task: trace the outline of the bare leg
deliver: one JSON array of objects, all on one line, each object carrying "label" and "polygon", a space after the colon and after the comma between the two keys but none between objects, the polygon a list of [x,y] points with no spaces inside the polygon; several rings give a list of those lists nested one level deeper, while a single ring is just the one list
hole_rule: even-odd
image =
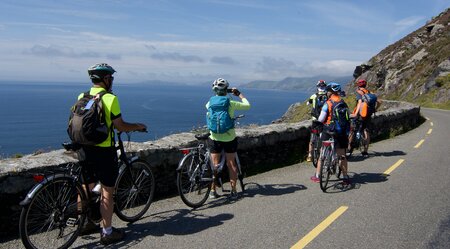
[{"label": "bare leg", "polygon": [[101,199],[100,210],[102,217],[101,225],[103,228],[107,228],[112,226],[112,219],[114,208],[114,198],[113,200],[114,187],[107,187],[102,185],[102,194]]},{"label": "bare leg", "polygon": [[342,171],[343,176],[346,177],[348,176],[348,165],[347,160],[345,156],[345,149],[343,149],[339,148],[341,149],[336,149],[337,154],[339,158],[340,165],[339,165]]},{"label": "bare leg", "polygon": [[230,183],[232,190],[232,191],[236,192],[237,171],[237,167],[235,159],[235,153],[226,153],[226,158],[227,164],[229,171],[230,179]]},{"label": "bare leg", "polygon": [[354,132],[352,128],[349,133],[349,137],[347,138],[349,138],[348,147],[347,149],[349,150],[351,149],[351,145],[354,137]]},{"label": "bare leg", "polygon": [[[221,153],[211,153],[211,160],[214,166],[214,177],[217,177],[217,165],[219,165],[220,161]],[[212,191],[215,191],[216,189],[216,187],[213,180],[212,183],[211,187]]]},{"label": "bare leg", "polygon": [[364,132],[366,140],[366,144],[364,146],[364,152],[368,152],[368,148],[370,143],[370,134],[367,128],[366,130],[365,128]]}]

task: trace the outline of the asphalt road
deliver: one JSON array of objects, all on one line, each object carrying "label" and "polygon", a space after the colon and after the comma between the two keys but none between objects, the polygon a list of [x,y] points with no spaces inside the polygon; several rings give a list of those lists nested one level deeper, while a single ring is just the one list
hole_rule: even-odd
[{"label": "asphalt road", "polygon": [[[371,145],[368,158],[362,158],[358,152],[349,163],[349,168],[353,182],[352,187],[344,188],[336,181],[326,194],[321,191],[319,185],[308,180],[314,171],[311,163],[297,164],[250,177],[245,179],[247,192],[242,198],[232,202],[225,197],[207,202],[203,207],[193,210],[184,205],[179,196],[154,202],[145,217],[134,224],[127,224],[115,219],[115,225],[126,230],[126,239],[110,248],[294,248],[378,248],[450,248],[450,134],[450,111],[422,109],[422,114],[429,119],[423,125],[403,135]],[[79,237],[73,246],[77,248],[90,248],[103,247],[98,243],[99,235]],[[23,248],[19,240],[11,240],[0,244],[0,248]]]}]

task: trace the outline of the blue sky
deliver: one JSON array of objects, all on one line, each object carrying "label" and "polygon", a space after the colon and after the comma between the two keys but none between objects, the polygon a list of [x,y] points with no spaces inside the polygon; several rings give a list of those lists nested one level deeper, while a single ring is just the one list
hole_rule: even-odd
[{"label": "blue sky", "polygon": [[365,62],[384,48],[425,24],[429,20],[450,6],[450,0],[399,0],[354,1],[307,0],[299,1],[278,0],[172,0],[109,0],[2,0],[0,4],[0,80],[73,81],[88,81],[86,69],[97,62],[107,62],[117,70],[116,81],[133,82],[156,80],[191,83],[211,81],[220,76],[237,84],[259,79],[280,80],[288,76],[297,77],[325,74],[339,76],[351,75],[355,66]]}]

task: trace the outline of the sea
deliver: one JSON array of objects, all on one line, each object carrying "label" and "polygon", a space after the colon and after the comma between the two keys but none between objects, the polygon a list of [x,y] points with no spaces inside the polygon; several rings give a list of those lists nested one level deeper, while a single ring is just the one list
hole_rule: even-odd
[{"label": "sea", "polygon": [[[90,83],[54,83],[32,82],[0,82],[0,158],[43,152],[62,148],[61,144],[69,140],[66,130],[68,121],[70,107],[74,104],[79,93],[87,91],[90,87]],[[209,86],[190,85],[116,84],[113,88],[113,93],[118,96],[123,119],[128,122],[138,122],[146,124],[148,128],[149,133],[137,133],[132,136],[133,141],[139,142],[155,140],[171,134],[183,132],[205,126],[206,103],[213,94]],[[256,124],[260,125],[269,124],[283,115],[291,104],[305,100],[310,93],[278,90],[239,89],[247,98],[251,104],[251,109],[247,111],[239,111],[235,114],[245,114],[244,118],[240,120],[240,125]]]}]

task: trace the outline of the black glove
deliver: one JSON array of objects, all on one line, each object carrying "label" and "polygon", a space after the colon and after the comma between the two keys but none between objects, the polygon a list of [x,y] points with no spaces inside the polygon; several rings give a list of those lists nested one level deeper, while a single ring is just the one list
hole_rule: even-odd
[{"label": "black glove", "polygon": [[239,96],[240,95],[240,91],[238,89],[234,88],[233,90],[233,94],[236,96]]}]

